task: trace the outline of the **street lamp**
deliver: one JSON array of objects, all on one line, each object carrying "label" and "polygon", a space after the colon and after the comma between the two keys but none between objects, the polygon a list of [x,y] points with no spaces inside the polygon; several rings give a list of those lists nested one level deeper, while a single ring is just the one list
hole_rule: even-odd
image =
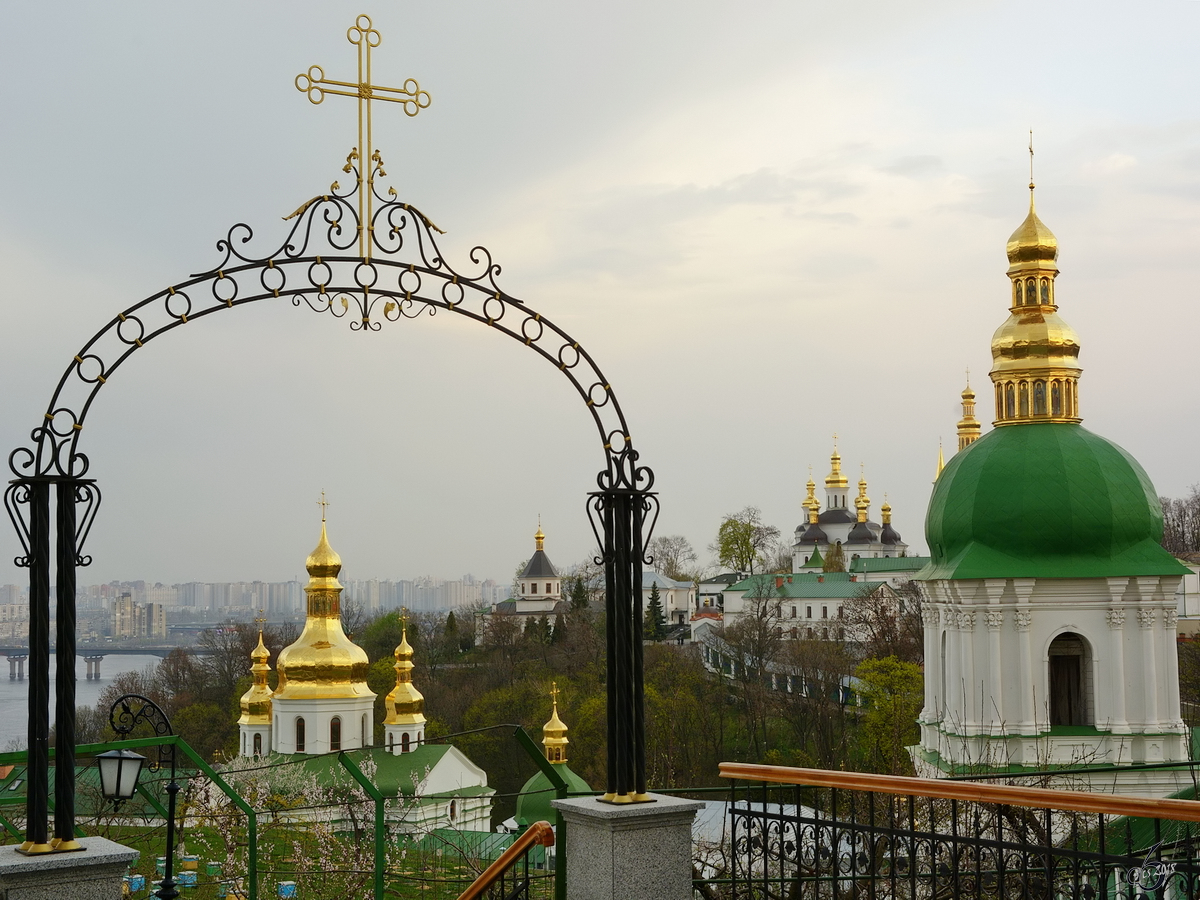
[{"label": "street lamp", "polygon": [[[117,750],[98,754],[97,761],[100,773],[102,791],[105,798],[114,802],[114,809],[133,796],[145,758],[129,750]],[[130,694],[120,697],[110,709],[110,723],[114,731],[122,737],[130,734],[139,724],[146,723],[152,726],[156,735],[162,737],[174,736],[169,720],[163,711],[150,700],[139,695]],[[161,900],[176,900],[179,895],[173,877],[173,857],[175,838],[175,820],[176,798],[179,788],[176,782],[175,745],[171,742],[159,746],[158,760],[150,765],[151,770],[160,769],[165,762],[170,764],[170,780],[166,789],[168,795],[167,844],[163,879],[160,888],[154,895]]]}]

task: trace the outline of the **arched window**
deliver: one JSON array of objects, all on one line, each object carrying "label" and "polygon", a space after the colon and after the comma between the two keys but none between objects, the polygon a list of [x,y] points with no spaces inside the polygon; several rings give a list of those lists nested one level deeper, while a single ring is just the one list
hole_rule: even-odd
[{"label": "arched window", "polygon": [[367,736],[367,717],[365,713],[362,715],[361,726],[361,742],[360,746],[365,747],[368,745]]},{"label": "arched window", "polygon": [[1050,644],[1048,666],[1049,685],[1048,689],[1050,726],[1082,726],[1091,724],[1090,649],[1085,639],[1078,634],[1068,632],[1059,635]]},{"label": "arched window", "polygon": [[1029,395],[1028,382],[1023,381],[1018,384],[1019,408],[1019,417],[1027,417],[1029,414]]},{"label": "arched window", "polygon": [[409,752],[410,746],[410,741],[408,733],[403,733],[401,737],[401,752],[405,753]]},{"label": "arched window", "polygon": [[342,722],[339,716],[334,716],[330,722],[330,747],[331,751],[338,751],[342,750],[341,741]]},{"label": "arched window", "polygon": [[1046,415],[1046,400],[1045,383],[1039,380],[1034,383],[1033,396],[1033,415]]},{"label": "arched window", "polygon": [[449,812],[449,817],[452,822],[456,819],[457,809],[456,800],[452,799],[450,803]]},{"label": "arched window", "polygon": [[261,756],[263,751],[262,744],[262,737],[261,733],[255,733],[253,739],[253,752],[255,756]]},{"label": "arched window", "polygon": [[1042,305],[1050,305],[1050,283],[1048,279],[1043,278],[1040,283],[1041,293],[1041,301]]},{"label": "arched window", "polygon": [[1051,392],[1051,412],[1053,416],[1058,417],[1062,416],[1062,402],[1060,382],[1056,380],[1052,383]]},{"label": "arched window", "polygon": [[1004,417],[1010,419],[1015,417],[1015,406],[1014,389],[1012,383],[1005,384],[1005,413]]},{"label": "arched window", "polygon": [[242,736],[242,747],[241,751],[243,756],[247,755],[247,739],[245,733]]},{"label": "arched window", "polygon": [[537,594],[538,590],[538,586],[536,582],[531,583],[531,587],[530,594]]},{"label": "arched window", "polygon": [[1026,281],[1025,290],[1027,305],[1036,305],[1037,301],[1037,294],[1036,279],[1032,278],[1028,278]]},{"label": "arched window", "polygon": [[1023,301],[1022,283],[1019,279],[1014,282],[1014,306],[1023,306]]},{"label": "arched window", "polygon": [[387,736],[387,747],[390,752],[394,749],[394,733],[389,732]]},{"label": "arched window", "polygon": [[305,738],[305,721],[302,717],[298,717],[295,722],[295,743],[297,752],[305,752],[306,741]]}]

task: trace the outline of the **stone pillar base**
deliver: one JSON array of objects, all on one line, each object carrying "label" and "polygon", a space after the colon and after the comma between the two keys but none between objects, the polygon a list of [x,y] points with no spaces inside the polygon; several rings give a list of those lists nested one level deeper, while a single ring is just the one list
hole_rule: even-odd
[{"label": "stone pillar base", "polygon": [[566,853],[567,900],[636,900],[641,897],[656,900],[692,900],[692,824],[696,811],[704,807],[701,802],[651,794],[654,803],[615,805],[602,803],[594,798],[556,800],[551,803],[562,815],[567,834]]},{"label": "stone pillar base", "polygon": [[120,900],[122,893],[122,878],[128,865],[139,855],[137,851],[100,837],[91,836],[80,839],[86,849],[81,851],[28,856],[20,855],[12,846],[0,848],[0,896],[8,900],[44,900],[55,897],[68,897],[74,900]]}]

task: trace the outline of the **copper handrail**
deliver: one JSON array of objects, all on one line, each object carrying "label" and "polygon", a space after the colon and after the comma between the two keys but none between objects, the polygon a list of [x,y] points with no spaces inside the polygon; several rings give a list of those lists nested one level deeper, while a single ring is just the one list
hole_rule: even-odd
[{"label": "copper handrail", "polygon": [[725,778],[761,782],[837,788],[890,794],[919,796],[1128,816],[1200,822],[1200,801],[1172,799],[1145,799],[1136,797],[1017,786],[1011,786],[899,776],[726,762],[719,765],[720,775]]},{"label": "copper handrail", "polygon": [[486,869],[459,896],[458,900],[476,900],[536,844],[549,847],[555,844],[554,830],[546,820],[534,823]]}]

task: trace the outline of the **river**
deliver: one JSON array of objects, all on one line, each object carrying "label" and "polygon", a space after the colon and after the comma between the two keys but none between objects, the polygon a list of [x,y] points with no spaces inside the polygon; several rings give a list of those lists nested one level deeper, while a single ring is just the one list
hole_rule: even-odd
[{"label": "river", "polygon": [[[0,750],[12,749],[13,742],[17,741],[23,750],[26,742],[28,707],[28,663],[26,663],[26,679],[22,681],[9,680],[7,658],[0,657]],[[158,656],[113,654],[105,657],[101,664],[102,679],[98,681],[86,681],[86,665],[82,657],[77,659],[76,706],[94,706],[98,702],[101,691],[119,674],[129,671],[140,671],[149,666],[155,666],[161,661]],[[51,703],[50,721],[53,725],[55,686],[55,661],[52,656],[50,689]]]}]

